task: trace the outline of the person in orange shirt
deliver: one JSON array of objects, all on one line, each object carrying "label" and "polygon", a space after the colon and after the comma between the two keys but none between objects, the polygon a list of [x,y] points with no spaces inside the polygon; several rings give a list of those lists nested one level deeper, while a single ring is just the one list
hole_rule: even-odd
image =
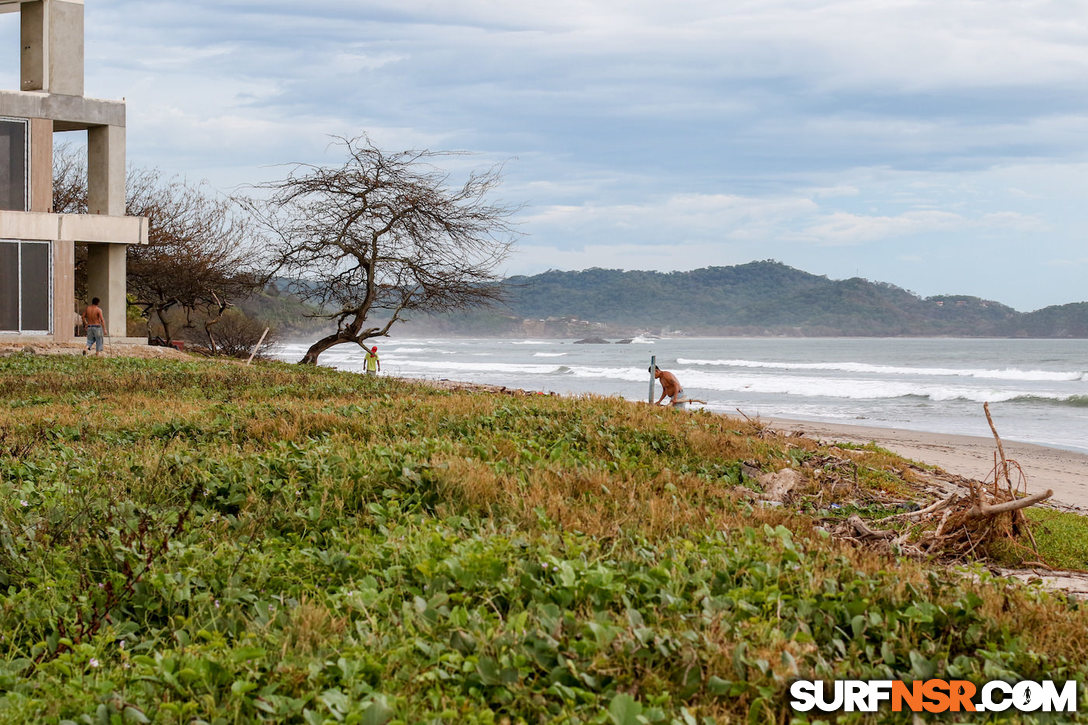
[{"label": "person in orange shirt", "polygon": [[87,345],[82,355],[86,354],[95,346],[95,356],[102,354],[105,329],[103,312],[99,306],[100,298],[94,297],[83,313],[83,318],[87,332]]}]

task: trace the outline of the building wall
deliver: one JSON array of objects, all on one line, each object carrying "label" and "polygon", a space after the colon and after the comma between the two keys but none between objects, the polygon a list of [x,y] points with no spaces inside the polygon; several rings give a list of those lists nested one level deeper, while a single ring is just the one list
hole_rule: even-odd
[{"label": "building wall", "polygon": [[31,118],[30,126],[30,212],[51,212],[53,200],[52,156],[53,152],[53,122],[49,119]]},{"label": "building wall", "polygon": [[66,341],[75,334],[76,322],[76,305],[74,287],[74,242],[61,240],[53,242],[53,336],[56,341]]},{"label": "building wall", "polygon": [[53,0],[50,9],[49,35],[48,39],[50,56],[48,89],[50,93],[77,96],[84,96],[84,11],[83,0],[72,2],[61,0]]},{"label": "building wall", "polygon": [[119,244],[87,244],[87,296],[100,298],[107,331],[110,335],[124,336],[126,332],[127,305],[126,292],[126,246]]}]

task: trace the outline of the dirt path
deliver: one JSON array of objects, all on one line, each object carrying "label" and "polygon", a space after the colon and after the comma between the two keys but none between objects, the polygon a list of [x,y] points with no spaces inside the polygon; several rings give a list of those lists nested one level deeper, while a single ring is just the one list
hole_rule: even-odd
[{"label": "dirt path", "polygon": [[[78,343],[56,343],[52,342],[12,343],[0,342],[0,356],[29,352],[40,355],[81,355],[85,347]],[[120,357],[187,359],[192,356],[172,348],[133,344],[112,344],[107,343],[102,355]]]}]

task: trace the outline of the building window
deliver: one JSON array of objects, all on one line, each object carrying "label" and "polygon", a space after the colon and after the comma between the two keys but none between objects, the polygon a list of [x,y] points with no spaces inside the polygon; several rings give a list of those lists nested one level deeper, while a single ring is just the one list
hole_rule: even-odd
[{"label": "building window", "polygon": [[0,332],[38,334],[50,334],[52,314],[52,251],[50,242],[7,241],[0,240]]},{"label": "building window", "polygon": [[27,120],[7,119],[0,119],[0,210],[28,211],[29,186],[28,161],[28,124]]}]

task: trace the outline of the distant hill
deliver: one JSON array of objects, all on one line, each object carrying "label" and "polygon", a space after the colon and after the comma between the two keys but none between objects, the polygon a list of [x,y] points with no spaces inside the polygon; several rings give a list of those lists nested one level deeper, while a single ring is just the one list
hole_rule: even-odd
[{"label": "distant hill", "polygon": [[728,267],[710,267],[684,272],[627,271],[596,268],[580,271],[550,271],[532,276],[515,276],[507,279],[508,303],[489,310],[416,318],[407,329],[452,334],[483,334],[575,336],[585,334],[685,333],[695,335],[900,336],[1041,337],[1088,337],[1088,303],[1075,303],[1022,313],[998,302],[969,296],[949,295],[924,298],[894,285],[857,278],[834,281],[769,260]]}]

